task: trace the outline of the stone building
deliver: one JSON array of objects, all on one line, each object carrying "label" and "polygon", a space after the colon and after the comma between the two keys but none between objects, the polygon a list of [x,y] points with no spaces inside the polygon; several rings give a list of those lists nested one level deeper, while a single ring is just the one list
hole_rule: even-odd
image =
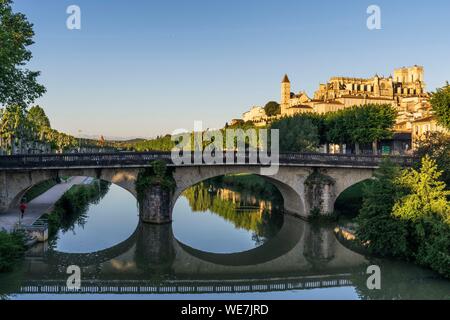
[{"label": "stone building", "polygon": [[289,79],[287,75],[285,75],[282,81],[281,86],[281,99],[280,103],[281,113],[282,116],[291,116],[298,113],[309,112],[314,112],[311,106],[305,104],[312,100],[304,92],[299,92],[298,94],[294,94],[291,90],[291,84]]},{"label": "stone building", "polygon": [[[367,104],[389,104],[395,107],[399,113],[398,122],[407,122],[408,131],[412,128],[412,122],[415,118],[424,116],[424,111],[430,108],[429,103],[429,94],[425,91],[424,70],[422,66],[405,67],[394,70],[393,76],[383,77],[376,75],[371,78],[333,77],[325,84],[320,84],[311,99],[305,91],[293,93],[288,75],[284,76],[281,83],[280,116],[292,116],[296,114],[310,112],[323,114],[340,110],[346,108]],[[243,114],[244,121],[252,121],[256,123],[270,121],[264,112],[263,107],[253,107]]]},{"label": "stone building", "polygon": [[413,147],[417,147],[417,142],[431,132],[437,132],[448,133],[450,134],[449,130],[446,129],[438,123],[436,118],[432,114],[427,116],[420,118],[414,120],[412,124],[412,141]]},{"label": "stone building", "polygon": [[414,120],[431,116],[430,94],[426,92],[424,77],[424,68],[420,66],[397,68],[390,77],[381,77],[377,75],[371,78],[333,77],[325,84],[320,84],[313,97],[309,98],[307,94],[302,91],[297,94],[291,92],[291,84],[286,74],[283,79],[281,85],[281,116],[291,116],[299,113],[308,112],[323,114],[340,110],[354,106],[358,106],[366,104],[389,104],[396,108],[398,113],[395,131],[401,133],[411,133]]},{"label": "stone building", "polygon": [[[334,112],[347,108],[367,104],[391,104],[397,111],[397,117],[394,129],[396,136],[401,137],[398,142],[407,149],[414,145],[414,141],[425,132],[432,131],[443,131],[442,127],[438,126],[431,110],[430,95],[426,90],[424,79],[424,67],[415,65],[411,67],[405,67],[394,70],[393,74],[388,77],[375,76],[371,78],[337,77],[330,78],[326,84],[320,84],[311,99],[305,91],[294,93],[288,75],[284,76],[281,83],[281,93],[280,106],[281,112],[279,116],[270,118],[265,115],[263,109],[255,107],[244,114],[244,120],[253,121],[256,125],[269,123],[273,120],[281,117],[294,115],[307,112],[323,114]],[[395,142],[391,147],[396,149]],[[408,142],[407,136],[411,137]]]},{"label": "stone building", "polygon": [[303,91],[298,94],[291,93],[291,85],[289,79],[286,74],[281,85],[281,110],[282,115],[292,115],[298,113],[295,107],[302,105],[310,106],[312,108],[311,112],[324,113],[337,111],[346,108],[366,104],[389,104],[397,108],[400,114],[406,112],[410,114],[415,113],[419,107],[423,108],[423,99],[428,99],[429,95],[425,92],[424,73],[423,67],[419,66],[413,66],[394,70],[394,76],[385,77],[381,77],[377,75],[371,78],[333,77],[325,84],[320,84],[318,89],[314,94],[314,98],[310,99]]},{"label": "stone building", "polygon": [[259,106],[254,106],[248,111],[243,114],[243,119],[245,122],[250,121],[259,121],[263,120],[266,116],[265,112],[263,107]]},{"label": "stone building", "polygon": [[347,96],[353,97],[358,96],[364,96],[368,98],[376,98],[393,99],[401,97],[416,96],[425,93],[424,70],[422,66],[414,66],[412,67],[402,68],[394,70],[394,76],[390,76],[386,78],[375,75],[374,77],[366,79],[362,78],[336,77],[332,77],[326,84],[320,84],[319,88],[314,95],[314,99],[323,100],[327,101],[336,99]]}]

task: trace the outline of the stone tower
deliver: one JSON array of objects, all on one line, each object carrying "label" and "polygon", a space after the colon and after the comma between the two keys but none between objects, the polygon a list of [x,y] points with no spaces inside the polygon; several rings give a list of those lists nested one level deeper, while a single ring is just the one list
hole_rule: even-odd
[{"label": "stone tower", "polygon": [[412,94],[421,94],[425,92],[426,86],[424,82],[424,67],[415,65],[411,67],[405,67],[394,70],[394,81],[396,82],[397,88],[396,93],[405,95]]},{"label": "stone tower", "polygon": [[281,102],[280,100],[281,115],[286,114],[288,107],[289,109],[291,93],[290,82],[290,81],[286,73],[283,79],[281,85]]},{"label": "stone tower", "polygon": [[375,97],[379,97],[380,95],[380,80],[378,75],[375,75],[374,79],[373,77],[373,92]]},{"label": "stone tower", "polygon": [[422,66],[419,66],[415,65],[415,66],[408,68],[408,70],[410,78],[410,82],[414,82],[418,81],[423,82],[424,76],[424,70]]},{"label": "stone tower", "polygon": [[416,65],[412,67],[407,67],[401,68],[394,70],[394,81],[407,84],[408,83],[413,83],[417,81],[423,82],[424,76],[424,70],[422,66],[418,66]]}]

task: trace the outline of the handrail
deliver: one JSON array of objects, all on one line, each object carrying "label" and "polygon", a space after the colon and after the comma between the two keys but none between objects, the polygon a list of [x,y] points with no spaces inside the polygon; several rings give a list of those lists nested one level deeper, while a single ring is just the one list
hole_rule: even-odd
[{"label": "handrail", "polygon": [[[22,155],[0,156],[0,169],[21,168],[40,168],[75,167],[79,166],[84,167],[133,166],[148,166],[151,161],[158,160],[166,161],[169,165],[173,165],[171,152],[153,151],[151,152],[132,152],[98,153],[79,153],[57,154]],[[389,158],[393,162],[405,166],[411,166],[417,159],[409,156],[389,156],[367,155],[330,154],[320,153],[290,153],[279,153],[279,164],[316,164],[372,166],[378,166],[385,158]],[[234,152],[232,164],[268,164],[260,159],[257,153],[252,153],[242,154]],[[188,158],[187,164],[205,164],[205,162],[199,163],[194,162],[194,153],[192,152]],[[223,164],[230,164],[226,157],[226,152],[223,155]],[[243,156],[241,159],[237,156]]]}]

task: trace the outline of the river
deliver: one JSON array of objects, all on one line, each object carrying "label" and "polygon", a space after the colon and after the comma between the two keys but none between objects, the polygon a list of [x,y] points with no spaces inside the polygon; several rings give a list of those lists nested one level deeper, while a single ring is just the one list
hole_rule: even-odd
[{"label": "river", "polygon": [[[91,204],[86,212],[69,227],[62,230],[48,243],[37,245],[27,252],[25,259],[12,273],[0,274],[0,297],[7,299],[264,299],[450,299],[450,282],[430,271],[408,263],[365,256],[351,250],[336,237],[333,223],[310,223],[283,213],[282,198],[273,186],[256,181],[254,177],[225,177],[201,183],[185,191],[174,205],[172,225],[148,225],[139,223],[136,199],[127,191],[113,184],[101,200]],[[79,266],[81,273],[81,287],[79,291],[67,290],[67,266]],[[369,265],[378,265],[381,271],[381,289],[369,290],[366,283],[369,276],[366,272]]]}]

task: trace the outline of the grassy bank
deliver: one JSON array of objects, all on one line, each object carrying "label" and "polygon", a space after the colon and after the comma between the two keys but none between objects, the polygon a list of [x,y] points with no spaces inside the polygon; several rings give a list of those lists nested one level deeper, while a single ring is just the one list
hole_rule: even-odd
[{"label": "grassy bank", "polygon": [[103,181],[94,180],[93,183],[86,185],[76,185],[72,187],[67,191],[64,194],[55,204],[52,212],[44,215],[44,218],[48,218],[49,230],[49,237],[53,236],[61,229],[66,231],[73,227],[74,224],[84,224],[86,220],[86,213],[90,205],[98,202],[106,194],[109,189],[110,183]]},{"label": "grassy bank", "polygon": [[47,191],[58,183],[56,179],[50,179],[52,180],[47,180],[37,184],[33,186],[28,190],[24,196],[24,197],[28,203],[29,202],[42,194]]},{"label": "grassy bank", "polygon": [[25,250],[25,238],[23,234],[18,232],[13,233],[9,233],[0,231],[0,272],[4,272],[11,271],[18,259],[22,257]]}]

